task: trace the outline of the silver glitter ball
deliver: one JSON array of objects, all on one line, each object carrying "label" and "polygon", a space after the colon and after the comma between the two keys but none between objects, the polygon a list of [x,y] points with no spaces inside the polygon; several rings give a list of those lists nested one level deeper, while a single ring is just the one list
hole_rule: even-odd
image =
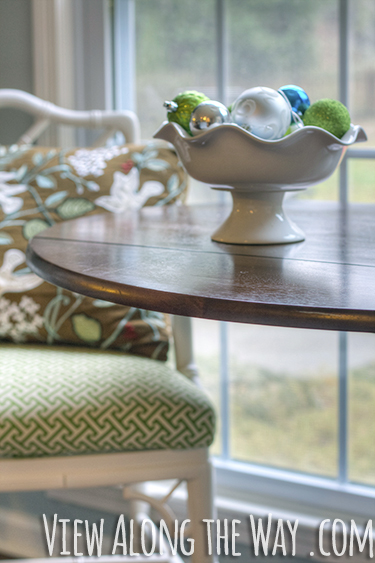
[{"label": "silver glitter ball", "polygon": [[215,127],[224,123],[230,123],[230,113],[226,106],[219,102],[218,101],[207,101],[201,102],[192,112],[189,125],[192,135],[195,136],[210,128]]}]

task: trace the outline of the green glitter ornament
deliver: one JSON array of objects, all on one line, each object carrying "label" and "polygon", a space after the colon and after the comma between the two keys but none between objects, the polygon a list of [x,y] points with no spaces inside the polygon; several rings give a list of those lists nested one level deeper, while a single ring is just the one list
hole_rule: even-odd
[{"label": "green glitter ornament", "polygon": [[192,135],[189,124],[192,112],[202,101],[209,101],[209,98],[204,94],[197,91],[186,91],[177,95],[171,102],[169,101],[164,102],[164,105],[167,109],[168,122],[175,122],[182,126],[190,135]]},{"label": "green glitter ornament", "polygon": [[349,130],[351,122],[349,113],[346,107],[339,101],[331,99],[322,99],[311,105],[305,112],[302,118],[305,126],[314,126],[322,128],[329,132],[338,138],[341,139],[345,133]]}]

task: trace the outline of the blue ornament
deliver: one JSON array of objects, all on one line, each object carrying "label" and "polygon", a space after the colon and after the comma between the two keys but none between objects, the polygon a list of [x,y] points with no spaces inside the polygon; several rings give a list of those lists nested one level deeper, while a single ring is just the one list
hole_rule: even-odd
[{"label": "blue ornament", "polygon": [[[286,96],[289,101],[293,111],[300,117],[303,115],[306,110],[310,105],[310,100],[307,94],[301,87],[294,85],[287,85],[282,87],[278,90]],[[294,121],[293,116],[292,118],[292,124]]]}]

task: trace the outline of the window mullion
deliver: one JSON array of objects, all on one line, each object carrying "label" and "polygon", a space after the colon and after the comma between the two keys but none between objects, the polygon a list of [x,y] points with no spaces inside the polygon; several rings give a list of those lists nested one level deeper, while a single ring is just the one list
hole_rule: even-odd
[{"label": "window mullion", "polygon": [[[339,0],[339,99],[345,106],[349,107],[349,0]],[[348,198],[348,175],[347,158],[344,158],[340,166],[339,181],[339,197],[341,205],[346,205]]]},{"label": "window mullion", "polygon": [[[341,332],[339,336],[339,386],[338,417],[338,447],[339,451],[338,458],[338,479],[340,483],[346,483],[348,476],[348,381],[347,354],[347,333]],[[349,105],[349,0],[339,0],[339,97],[341,102],[348,107]],[[340,166],[339,185],[339,198],[342,205],[346,208],[348,201],[348,161],[346,156]]]},{"label": "window mullion", "polygon": [[216,0],[216,20],[217,50],[217,99],[225,105],[227,102],[227,49],[226,26],[225,0]]},{"label": "window mullion", "polygon": [[348,336],[346,332],[339,332],[339,339],[339,414],[338,419],[339,424],[338,439],[339,443],[338,466],[338,479],[340,483],[346,483],[348,479],[348,377],[347,352]]},{"label": "window mullion", "polygon": [[135,7],[134,0],[115,0],[114,5],[114,16],[113,20],[114,32],[114,53],[115,85],[114,89],[115,97],[115,108],[136,111],[135,92]]},{"label": "window mullion", "polygon": [[375,149],[348,149],[346,153],[347,157],[353,158],[368,159],[375,159]]},{"label": "window mullion", "polygon": [[230,393],[229,368],[228,347],[228,334],[227,323],[223,322],[220,322],[220,402],[221,428],[222,456],[225,460],[230,458]]}]

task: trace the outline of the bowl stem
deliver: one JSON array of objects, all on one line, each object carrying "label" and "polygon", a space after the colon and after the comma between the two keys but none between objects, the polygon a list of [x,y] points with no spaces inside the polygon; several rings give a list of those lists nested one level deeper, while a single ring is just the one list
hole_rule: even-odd
[{"label": "bowl stem", "polygon": [[211,237],[213,241],[232,244],[256,245],[269,244],[285,244],[303,241],[305,237],[300,228],[289,219],[283,208],[284,191],[264,191],[267,186],[262,186],[262,192],[253,192],[229,189],[233,199],[233,207],[229,216],[223,224],[215,231]]}]

